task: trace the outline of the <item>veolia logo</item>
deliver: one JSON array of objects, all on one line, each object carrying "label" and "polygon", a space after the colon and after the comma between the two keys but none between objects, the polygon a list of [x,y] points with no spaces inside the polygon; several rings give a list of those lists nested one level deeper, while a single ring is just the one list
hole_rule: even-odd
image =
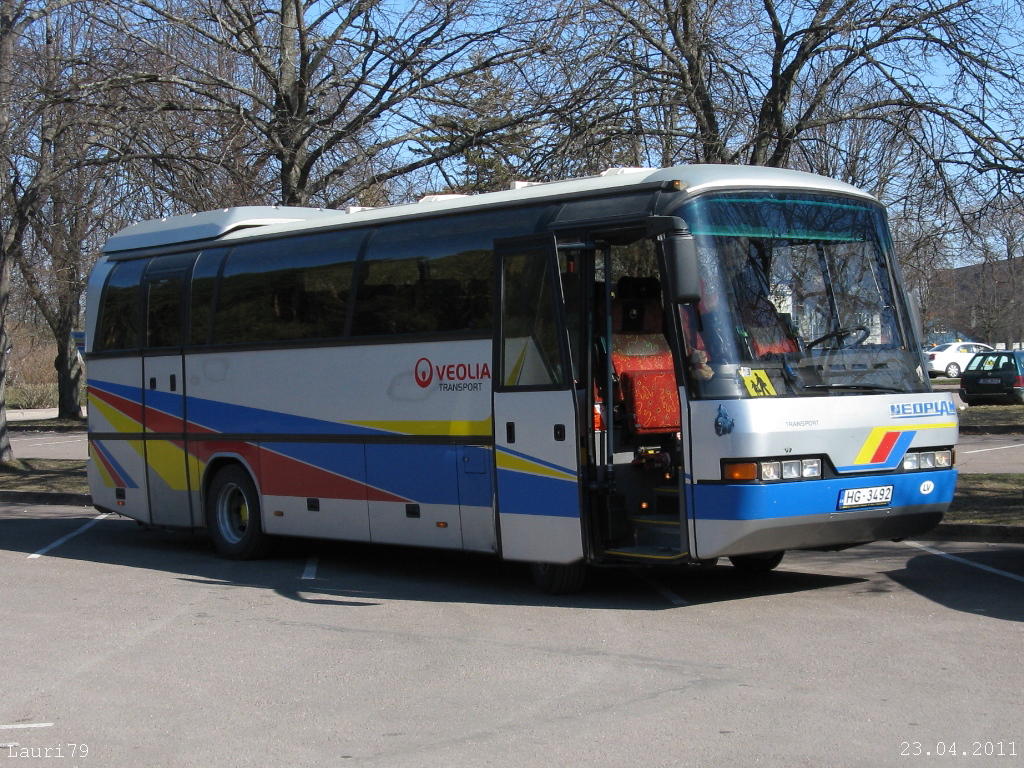
[{"label": "veolia logo", "polygon": [[436,381],[439,391],[482,391],[482,381],[490,379],[491,375],[488,363],[473,362],[445,363],[438,364],[425,357],[417,360],[414,366],[414,378],[419,388],[428,388]]},{"label": "veolia logo", "polygon": [[416,361],[414,368],[414,375],[416,383],[422,388],[428,387],[432,381],[433,377],[433,366],[431,362],[428,358],[423,357]]}]

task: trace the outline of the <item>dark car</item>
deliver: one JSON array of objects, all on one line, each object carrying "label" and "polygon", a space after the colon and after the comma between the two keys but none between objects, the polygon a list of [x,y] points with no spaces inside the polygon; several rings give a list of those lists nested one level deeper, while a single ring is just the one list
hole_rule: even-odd
[{"label": "dark car", "polygon": [[1024,404],[1024,351],[1020,350],[982,352],[975,355],[961,374],[959,396],[968,405],[977,405],[993,403]]}]

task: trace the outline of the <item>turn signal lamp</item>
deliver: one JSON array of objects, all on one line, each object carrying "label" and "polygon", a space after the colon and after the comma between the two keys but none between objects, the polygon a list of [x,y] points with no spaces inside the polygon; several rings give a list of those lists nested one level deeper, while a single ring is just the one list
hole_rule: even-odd
[{"label": "turn signal lamp", "polygon": [[791,480],[818,479],[822,478],[821,458],[802,458],[782,460],[768,460],[756,462],[724,462],[722,473],[723,480],[732,481],[751,481],[758,480],[769,482]]},{"label": "turn signal lamp", "polygon": [[758,465],[754,462],[732,462],[723,464],[723,480],[744,481],[756,480],[758,476]]}]

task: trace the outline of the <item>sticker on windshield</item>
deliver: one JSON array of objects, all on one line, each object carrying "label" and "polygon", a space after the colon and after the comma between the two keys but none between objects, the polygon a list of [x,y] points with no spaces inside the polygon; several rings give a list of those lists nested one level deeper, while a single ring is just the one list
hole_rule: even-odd
[{"label": "sticker on windshield", "polygon": [[760,369],[756,370],[751,370],[748,375],[743,375],[742,378],[748,392],[752,397],[777,396],[777,392],[774,388],[770,379],[765,371]]}]

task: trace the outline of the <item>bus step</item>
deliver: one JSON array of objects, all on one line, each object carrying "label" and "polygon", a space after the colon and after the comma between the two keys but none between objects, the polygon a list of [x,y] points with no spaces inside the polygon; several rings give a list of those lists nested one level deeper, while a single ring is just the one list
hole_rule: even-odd
[{"label": "bus step", "polygon": [[605,550],[605,554],[611,557],[622,558],[634,561],[641,560],[655,562],[675,562],[682,561],[688,558],[688,553],[661,546],[623,546]]},{"label": "bus step", "polygon": [[664,514],[653,513],[649,514],[640,514],[629,517],[629,522],[634,525],[647,526],[669,526],[678,528],[680,524],[679,516],[674,514]]}]

